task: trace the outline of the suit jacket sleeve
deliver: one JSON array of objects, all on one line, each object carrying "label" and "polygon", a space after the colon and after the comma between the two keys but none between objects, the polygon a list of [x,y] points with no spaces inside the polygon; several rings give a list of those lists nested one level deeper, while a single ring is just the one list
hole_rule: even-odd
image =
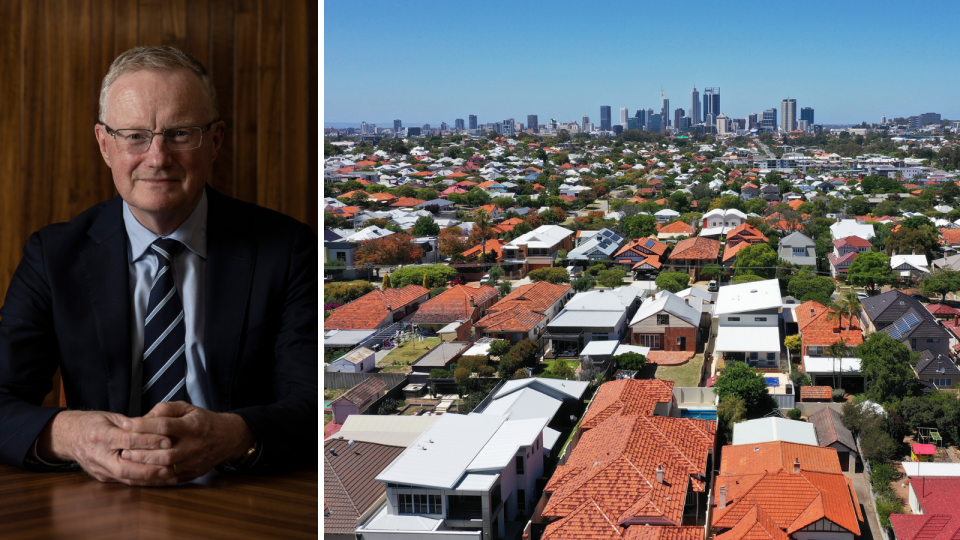
[{"label": "suit jacket sleeve", "polygon": [[[272,388],[261,388],[254,393],[272,390],[272,402],[260,405],[236,407],[231,411],[244,419],[255,434],[262,450],[252,471],[267,474],[315,464],[318,417],[318,261],[317,238],[308,226],[299,224],[291,250],[285,283],[277,313],[267,317],[267,321],[248,331],[244,341],[258,340],[253,334],[275,333],[275,339],[265,340],[273,343],[272,352],[265,354],[250,353],[240,355],[238,369],[244,374],[245,382],[236,381],[234,387],[234,403],[248,399],[250,386],[265,385],[272,379]],[[271,368],[272,373],[260,371]]]},{"label": "suit jacket sleeve", "polygon": [[43,399],[51,390],[53,376],[59,364],[59,349],[54,327],[51,289],[46,274],[40,235],[34,232],[30,237],[24,250],[24,255],[10,283],[3,306],[0,310],[0,461],[34,470],[55,470],[27,458],[33,443],[49,420],[63,409],[41,406]]}]

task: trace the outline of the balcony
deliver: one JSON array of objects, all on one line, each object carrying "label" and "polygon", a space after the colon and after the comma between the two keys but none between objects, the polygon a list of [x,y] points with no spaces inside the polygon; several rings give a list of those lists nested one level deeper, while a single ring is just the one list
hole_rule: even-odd
[{"label": "balcony", "polygon": [[482,507],[482,500],[480,496],[448,496],[448,500],[447,519],[456,520],[471,520],[483,518]]}]

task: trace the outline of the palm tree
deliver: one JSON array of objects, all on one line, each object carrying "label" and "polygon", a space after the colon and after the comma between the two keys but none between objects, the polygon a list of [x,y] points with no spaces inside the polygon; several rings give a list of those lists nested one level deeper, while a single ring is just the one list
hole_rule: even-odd
[{"label": "palm tree", "polygon": [[839,299],[829,306],[831,310],[828,314],[828,321],[837,321],[838,327],[843,326],[843,315],[847,316],[846,330],[851,330],[852,326],[852,320],[861,308],[861,302],[856,292],[851,289],[842,292]]},{"label": "palm tree", "polygon": [[[845,340],[842,338],[827,347],[824,352],[828,357],[837,358],[840,363],[840,377],[842,382],[842,357],[846,355],[850,354],[850,349]],[[833,367],[834,377],[835,389],[841,387],[837,381],[837,367],[835,363]]]},{"label": "palm tree", "polygon": [[485,261],[485,248],[487,231],[490,225],[489,216],[485,210],[479,209],[475,216],[474,225],[481,233],[481,256],[480,260],[482,266]]}]

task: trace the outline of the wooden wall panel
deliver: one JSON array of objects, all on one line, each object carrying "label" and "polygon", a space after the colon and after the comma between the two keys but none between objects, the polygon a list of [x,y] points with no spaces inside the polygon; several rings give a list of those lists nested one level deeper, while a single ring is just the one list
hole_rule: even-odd
[{"label": "wooden wall panel", "polygon": [[308,0],[7,0],[0,2],[0,94],[0,221],[0,299],[5,292],[29,234],[48,224],[66,220],[116,193],[109,170],[103,162],[94,137],[100,82],[116,55],[134,46],[163,44],[185,49],[205,64],[213,77],[228,135],[214,168],[211,185],[226,194],[273,208],[307,222],[318,232],[317,175],[307,172],[317,170],[316,138],[307,134],[316,131],[318,34],[316,3]]}]

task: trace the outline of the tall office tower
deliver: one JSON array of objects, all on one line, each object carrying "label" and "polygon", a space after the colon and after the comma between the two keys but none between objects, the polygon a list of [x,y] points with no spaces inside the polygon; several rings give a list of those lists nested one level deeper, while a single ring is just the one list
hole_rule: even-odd
[{"label": "tall office tower", "polygon": [[583,115],[581,121],[581,127],[582,131],[588,131],[587,126],[590,122],[589,116],[585,115]]},{"label": "tall office tower", "polygon": [[515,120],[512,118],[508,119],[505,119],[502,124],[502,129],[501,134],[511,136],[515,134]]},{"label": "tall office tower", "polygon": [[764,131],[771,132],[776,131],[778,125],[777,122],[777,112],[775,108],[771,108],[763,111],[760,121],[760,126]]},{"label": "tall office tower", "polygon": [[407,131],[408,136],[420,136],[421,134],[421,128],[417,127],[409,127],[408,126]]},{"label": "tall office tower", "polygon": [[661,116],[660,133],[666,133],[670,121],[669,117],[670,111],[669,99],[661,92],[661,110],[660,114]]},{"label": "tall office tower", "polygon": [[[715,119],[720,113],[720,87],[708,87],[704,89],[703,98],[703,106],[702,113],[705,125],[714,125]],[[709,122],[707,121],[709,114]]]},{"label": "tall office tower", "polygon": [[395,133],[397,133],[401,130],[402,126],[402,123],[400,119],[395,119],[393,122],[393,128]]},{"label": "tall office tower", "polygon": [[445,122],[441,122],[440,129],[440,131],[448,131],[449,129],[449,127],[447,123]]},{"label": "tall office tower", "polygon": [[646,121],[646,111],[643,109],[638,109],[635,114],[635,118],[639,120],[640,129],[644,128]]},{"label": "tall office tower", "polygon": [[809,121],[805,119],[801,119],[798,123],[798,129],[806,133],[810,131],[810,125]]},{"label": "tall office tower", "polygon": [[678,108],[674,110],[673,125],[678,131],[681,126],[681,118],[685,117],[685,112],[683,108]]},{"label": "tall office tower", "polygon": [[620,124],[625,126],[627,122],[627,118],[629,117],[629,112],[628,108],[624,107],[620,109]]},{"label": "tall office tower", "polygon": [[800,120],[807,120],[811,126],[814,122],[814,109],[810,107],[801,108],[800,115]]},{"label": "tall office tower", "polygon": [[926,125],[933,124],[937,125],[941,124],[942,118],[940,113],[924,113],[919,115],[921,123],[921,127]]},{"label": "tall office tower", "polygon": [[730,119],[726,115],[722,113],[716,117],[717,134],[724,135],[731,134],[732,132]]},{"label": "tall office tower", "polygon": [[612,130],[614,134],[614,135],[618,135],[622,134],[624,130],[624,126],[620,124],[617,124],[612,126]]},{"label": "tall office tower", "polygon": [[468,116],[469,129],[473,130],[477,129],[477,116],[472,114]]},{"label": "tall office tower", "polygon": [[361,122],[360,129],[360,134],[366,134],[368,130],[368,124],[365,122]]},{"label": "tall office tower", "polygon": [[601,106],[600,109],[601,120],[600,125],[600,131],[611,131],[611,106]]},{"label": "tall office tower", "polygon": [[745,129],[752,130],[758,128],[758,115],[755,113],[749,113],[747,120],[747,128]]},{"label": "tall office tower", "polygon": [[691,127],[691,122],[692,120],[690,116],[681,117],[677,126],[677,130],[684,132],[689,131]]},{"label": "tall office tower", "polygon": [[528,131],[532,133],[539,133],[538,115],[527,115],[527,123]]},{"label": "tall office tower", "polygon": [[637,130],[641,129],[642,125],[640,119],[636,117],[627,117],[627,129],[632,130]]},{"label": "tall office tower", "polygon": [[700,95],[696,87],[694,86],[691,95],[690,117],[693,125],[699,124],[701,120],[700,119],[701,110],[700,103]]},{"label": "tall office tower", "polygon": [[[651,126],[653,119],[654,115],[654,111],[651,107],[646,110],[646,129],[649,131],[654,131]],[[658,122],[657,127],[656,131],[659,131],[659,124]]]},{"label": "tall office tower", "polygon": [[647,130],[653,132],[661,132],[661,115],[657,114],[649,114],[647,118]]},{"label": "tall office tower", "polygon": [[781,101],[781,127],[783,131],[788,133],[797,129],[796,106],[796,99],[788,98]]},{"label": "tall office tower", "polygon": [[881,118],[881,124],[885,124],[887,123],[887,119],[885,115],[882,115]]},{"label": "tall office tower", "polygon": [[464,119],[460,118],[456,119],[455,120],[455,129],[458,130],[464,130],[465,128],[465,124]]},{"label": "tall office tower", "polygon": [[738,130],[746,130],[746,119],[740,118],[742,119],[733,119],[732,122],[733,127],[737,129]]}]

